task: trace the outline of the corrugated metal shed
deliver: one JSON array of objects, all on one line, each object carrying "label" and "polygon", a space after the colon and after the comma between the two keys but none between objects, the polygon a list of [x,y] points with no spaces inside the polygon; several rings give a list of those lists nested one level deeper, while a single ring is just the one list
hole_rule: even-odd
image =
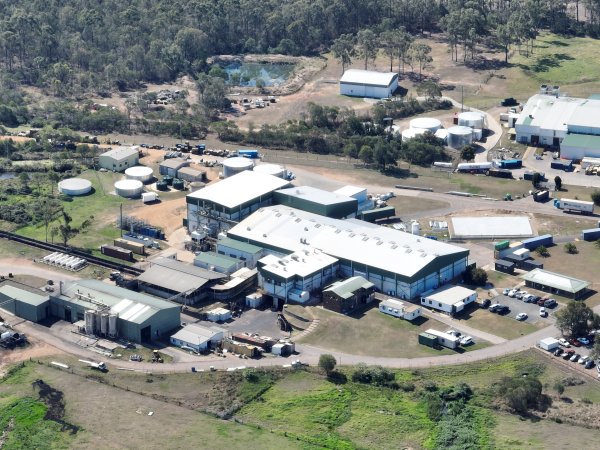
[{"label": "corrugated metal shed", "polygon": [[370,289],[374,287],[374,284],[359,276],[355,277],[352,277],[342,281],[338,281],[327,287],[322,291],[324,292],[329,291],[333,292],[340,297],[346,299],[351,297],[354,293],[356,291],[361,288],[366,289]]},{"label": "corrugated metal shed", "polygon": [[535,269],[521,276],[521,278],[527,281],[574,294],[588,287],[592,283],[564,275],[540,269]]},{"label": "corrugated metal shed", "polygon": [[158,258],[152,261],[152,266],[136,279],[141,282],[167,289],[176,292],[186,292],[196,290],[200,288],[210,281],[225,278],[226,275],[201,268],[185,263],[168,258]]},{"label": "corrugated metal shed", "polygon": [[371,86],[386,87],[392,83],[397,74],[393,72],[380,72],[356,69],[347,69],[340,80],[340,83],[351,83],[362,84]]}]

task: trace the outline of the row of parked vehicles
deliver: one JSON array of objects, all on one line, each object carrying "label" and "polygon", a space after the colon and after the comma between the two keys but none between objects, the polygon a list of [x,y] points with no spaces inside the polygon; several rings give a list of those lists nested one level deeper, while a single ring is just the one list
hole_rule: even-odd
[{"label": "row of parked vehicles", "polygon": [[514,298],[521,300],[526,303],[532,303],[536,304],[541,307],[549,308],[553,308],[557,306],[557,303],[555,299],[547,297],[542,297],[530,294],[526,291],[515,289],[506,288],[503,290],[503,294],[509,297]]},{"label": "row of parked vehicles", "polygon": [[557,348],[553,353],[556,357],[561,357],[565,360],[583,365],[585,369],[592,369],[596,364],[599,374],[600,372],[600,367],[588,356],[577,353],[573,350],[564,350],[561,348]]}]

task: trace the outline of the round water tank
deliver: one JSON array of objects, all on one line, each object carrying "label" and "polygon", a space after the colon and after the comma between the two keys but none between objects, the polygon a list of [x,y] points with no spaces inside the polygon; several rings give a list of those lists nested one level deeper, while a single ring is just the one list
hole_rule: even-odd
[{"label": "round water tank", "polygon": [[143,183],[150,181],[153,177],[153,172],[150,167],[140,166],[135,166],[129,168],[125,170],[125,174],[127,179],[136,180],[140,181]]},{"label": "round water tank", "polygon": [[91,182],[85,179],[79,178],[69,178],[59,182],[58,185],[59,192],[60,192],[66,195],[75,196],[84,195],[90,192],[92,188]]},{"label": "round water tank", "polygon": [[415,118],[410,121],[410,128],[429,130],[433,133],[442,127],[442,124],[440,120],[433,118],[422,117],[420,118]]},{"label": "round water tank", "polygon": [[156,188],[161,191],[168,191],[168,185],[166,181],[158,181],[156,184]]},{"label": "round water tank", "polygon": [[114,185],[116,194],[128,198],[132,198],[139,197],[143,190],[143,182],[136,180],[123,180],[117,181]]},{"label": "round water tank", "polygon": [[173,188],[180,190],[183,190],[184,188],[184,184],[183,180],[178,179],[174,179],[172,184]]},{"label": "round water tank", "polygon": [[261,164],[254,167],[253,171],[274,176],[281,178],[283,178],[285,173],[285,169],[281,166],[277,164]]},{"label": "round water tank", "polygon": [[225,178],[229,177],[246,170],[252,170],[254,165],[253,161],[251,159],[242,157],[234,157],[223,160],[223,175]]},{"label": "round water tank", "polygon": [[167,175],[163,177],[163,181],[167,183],[168,186],[172,185],[173,179],[173,177],[168,175]]},{"label": "round water tank", "polygon": [[404,141],[411,139],[419,135],[421,135],[428,131],[429,130],[418,128],[409,128],[401,132],[403,142]]},{"label": "round water tank", "polygon": [[411,224],[411,233],[414,235],[420,235],[420,226],[418,222],[414,221]]},{"label": "round water tank", "polygon": [[192,192],[196,191],[205,187],[205,183],[197,181],[194,181],[189,184],[190,189]]},{"label": "round water tank", "polygon": [[479,112],[467,111],[469,112],[463,112],[458,115],[458,125],[463,126],[480,129],[484,128],[485,118],[484,114]]},{"label": "round water tank", "polygon": [[460,126],[455,126],[448,129],[448,146],[455,149],[460,149],[465,146],[471,144],[473,140],[473,131],[470,127]]},{"label": "round water tank", "polygon": [[447,141],[448,135],[448,131],[445,129],[440,129],[435,132],[435,137],[436,137],[443,140],[445,144]]}]

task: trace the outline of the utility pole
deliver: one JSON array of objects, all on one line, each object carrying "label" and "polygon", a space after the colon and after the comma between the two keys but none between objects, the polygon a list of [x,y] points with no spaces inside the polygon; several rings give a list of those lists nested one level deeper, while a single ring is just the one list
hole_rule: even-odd
[{"label": "utility pole", "polygon": [[120,230],[120,236],[122,239],[123,235],[123,205],[121,202],[120,207],[120,222],[119,226]]},{"label": "utility pole", "polygon": [[461,114],[464,110],[464,87],[465,86],[461,85]]}]

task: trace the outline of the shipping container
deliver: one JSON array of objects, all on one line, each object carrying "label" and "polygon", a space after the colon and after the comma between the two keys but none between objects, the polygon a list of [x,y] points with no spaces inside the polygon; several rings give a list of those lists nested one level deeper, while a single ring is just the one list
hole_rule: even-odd
[{"label": "shipping container", "polygon": [[499,167],[503,169],[514,169],[521,168],[522,166],[522,160],[514,159],[506,159],[508,160],[503,160],[499,161]]},{"label": "shipping container", "polygon": [[259,158],[259,154],[258,150],[243,149],[239,149],[241,150],[238,150],[238,156],[253,159]]},{"label": "shipping container", "polygon": [[391,206],[369,210],[363,211],[360,215],[360,219],[369,222],[373,222],[377,220],[391,217],[395,216],[395,207]]},{"label": "shipping container", "polygon": [[115,258],[127,261],[133,261],[133,255],[132,251],[111,245],[101,245],[101,253],[104,255]]},{"label": "shipping container", "polygon": [[560,199],[559,204],[558,202],[558,207],[566,212],[579,212],[582,214],[592,214],[594,210],[594,203],[592,202],[576,200],[568,199]]},{"label": "shipping container", "polygon": [[510,241],[506,240],[498,242],[497,242],[494,247],[497,251],[503,250],[509,248],[510,244]]},{"label": "shipping container", "polygon": [[434,167],[450,169],[453,167],[453,164],[449,162],[434,162],[433,165]]},{"label": "shipping container", "polygon": [[570,160],[555,160],[551,162],[551,168],[561,170],[567,171],[571,171],[573,167],[573,162]]},{"label": "shipping container", "polygon": [[457,165],[457,172],[486,172],[492,168],[492,162],[483,162],[481,163],[461,163]]},{"label": "shipping container", "polygon": [[585,241],[595,241],[599,239],[600,239],[600,228],[593,228],[595,229],[590,229],[582,230],[581,235],[581,239]]},{"label": "shipping container", "polygon": [[546,234],[541,236],[535,237],[528,239],[522,241],[523,246],[529,250],[536,250],[538,247],[543,246],[548,247],[553,245],[553,236],[549,234]]},{"label": "shipping container", "polygon": [[523,270],[530,271],[536,269],[543,269],[543,263],[539,261],[533,259],[529,259],[529,260],[522,261],[520,265],[519,264],[519,268]]},{"label": "shipping container", "polygon": [[429,333],[423,332],[418,335],[418,343],[430,347],[434,348],[437,347],[437,336],[434,335]]},{"label": "shipping container", "polygon": [[487,173],[489,177],[490,176],[500,178],[512,179],[513,177],[512,173],[510,170],[504,169],[495,169],[491,168]]},{"label": "shipping container", "polygon": [[539,173],[540,177],[540,181],[546,181],[545,174],[544,172],[538,172],[530,170],[528,170],[524,172],[523,179],[528,181],[532,181],[535,173]]},{"label": "shipping container", "polygon": [[547,190],[544,190],[540,191],[534,192],[533,196],[533,200],[536,202],[545,202],[549,200],[550,196],[549,191]]},{"label": "shipping container", "polygon": [[495,270],[501,272],[509,274],[513,274],[514,272],[515,267],[515,263],[509,261],[503,260],[496,260],[495,263]]},{"label": "shipping container", "polygon": [[145,255],[145,246],[144,244],[124,239],[114,239],[114,246],[129,250],[134,253],[140,255]]}]

